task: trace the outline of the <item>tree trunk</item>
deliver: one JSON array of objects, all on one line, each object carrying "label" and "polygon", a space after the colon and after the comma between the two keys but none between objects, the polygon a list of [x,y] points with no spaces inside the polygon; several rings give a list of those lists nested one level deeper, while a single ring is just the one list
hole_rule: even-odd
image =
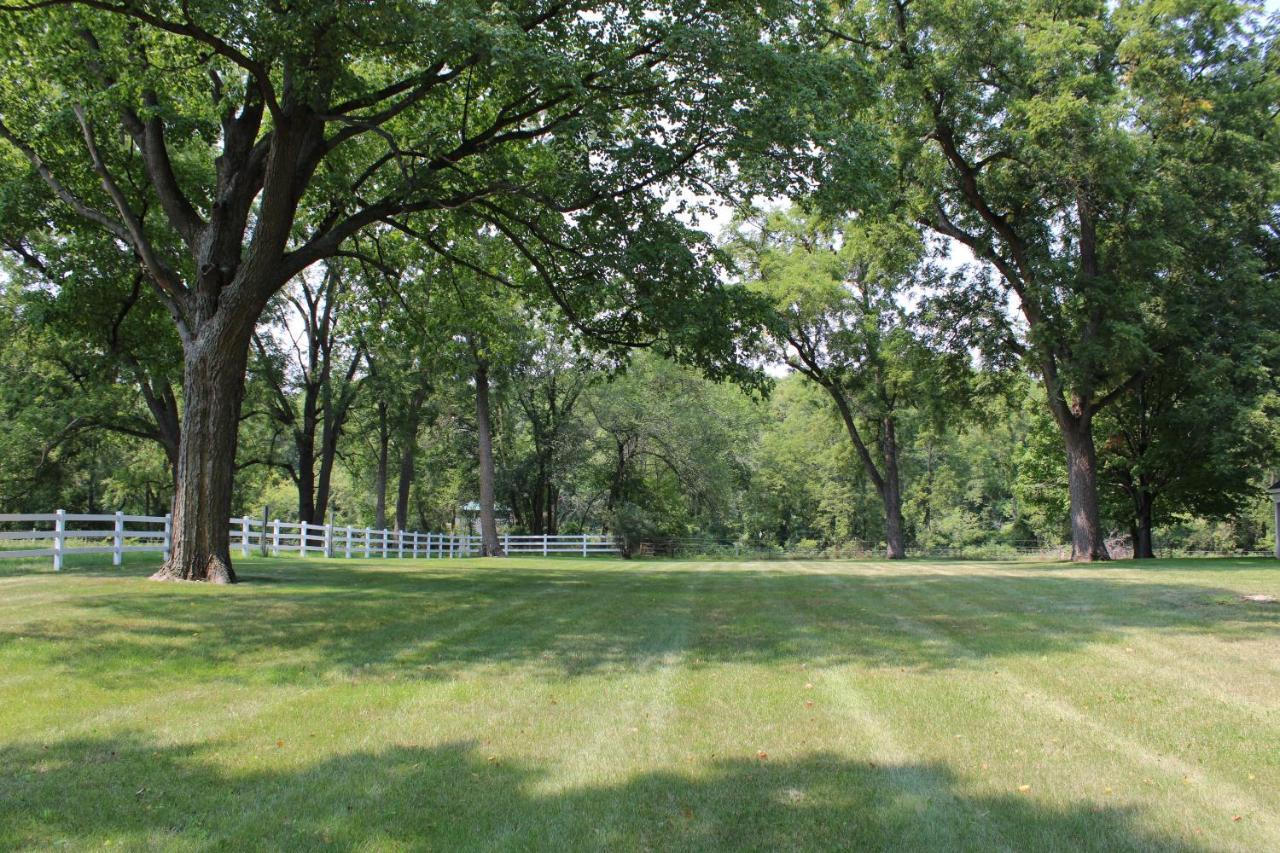
[{"label": "tree trunk", "polygon": [[893,416],[887,416],[882,419],[882,453],[884,461],[884,471],[881,492],[886,522],[886,555],[888,559],[904,559],[906,555],[902,509],[901,489],[896,438],[896,426]]},{"label": "tree trunk", "polygon": [[386,496],[388,481],[388,470],[390,435],[388,424],[387,404],[379,402],[378,407],[378,416],[379,440],[375,488],[376,492],[375,519],[375,526],[379,529],[386,529]]},{"label": "tree trunk", "polygon": [[475,371],[477,427],[479,463],[479,488],[481,543],[481,556],[505,556],[498,539],[494,506],[495,500],[495,470],[492,446],[488,371],[483,362],[478,362]]},{"label": "tree trunk", "polygon": [[836,404],[847,433],[868,476],[882,501],[885,517],[886,557],[890,559],[904,559],[905,555],[900,482],[894,418],[889,414],[882,419],[882,454],[885,467],[884,474],[879,470],[857,428],[852,409],[842,389],[832,381],[822,383]]},{"label": "tree trunk", "polygon": [[1136,498],[1136,514],[1134,530],[1133,555],[1134,559],[1151,559],[1155,557],[1153,545],[1153,496],[1147,489],[1139,486]]},{"label": "tree trunk", "polygon": [[229,530],[240,410],[252,323],[239,330],[212,321],[184,346],[184,415],[180,436],[177,485],[172,508],[172,545],[169,558],[151,578],[159,580],[183,580],[233,583],[237,580],[230,559]]},{"label": "tree trunk", "polygon": [[554,535],[558,534],[558,504],[559,492],[553,483],[548,482],[547,487],[546,505],[545,509],[546,513],[546,523],[544,528],[549,535]]},{"label": "tree trunk", "polygon": [[544,503],[545,491],[541,475],[536,478],[530,497],[530,534],[541,535],[546,529],[544,525]]},{"label": "tree trunk", "polygon": [[297,467],[298,474],[297,483],[299,522],[317,523],[315,499],[315,455],[314,451],[315,435],[315,419],[304,415],[304,424],[301,431],[295,435],[295,443],[298,460]]},{"label": "tree trunk", "polygon": [[407,515],[412,483],[416,472],[417,437],[421,423],[422,409],[430,389],[429,383],[420,376],[418,380],[418,384],[409,402],[410,409],[404,416],[399,437],[400,447],[400,458],[395,515],[396,530],[405,530],[407,523]]},{"label": "tree trunk", "polygon": [[407,523],[407,515],[412,483],[415,471],[416,445],[416,434],[414,440],[406,441],[401,448],[395,514],[395,525],[397,530],[405,530]]},{"label": "tree trunk", "polygon": [[1065,447],[1069,481],[1070,515],[1072,539],[1072,560],[1082,562],[1108,560],[1109,556],[1105,545],[1100,519],[1097,479],[1097,456],[1092,434],[1091,418],[1086,416],[1073,416],[1059,419]]},{"label": "tree trunk", "polygon": [[336,436],[330,437],[330,428],[326,425],[321,443],[320,462],[317,478],[315,497],[313,504],[313,515],[317,524],[324,524],[326,519],[331,490],[332,473],[336,458],[337,443]]}]

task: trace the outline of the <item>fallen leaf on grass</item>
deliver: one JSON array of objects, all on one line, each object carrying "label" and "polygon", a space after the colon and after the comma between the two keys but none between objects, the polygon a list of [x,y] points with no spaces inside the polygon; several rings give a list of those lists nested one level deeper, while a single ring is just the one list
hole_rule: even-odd
[{"label": "fallen leaf on grass", "polygon": [[276,743],[277,748],[283,748],[284,744],[284,740],[277,740]]},{"label": "fallen leaf on grass", "polygon": [[768,760],[768,756],[767,752],[763,750],[759,750],[757,753],[757,758],[761,761]]},{"label": "fallen leaf on grass", "polygon": [[1027,793],[1031,790],[1031,786],[1028,784],[1025,784],[1018,786],[1018,791],[1023,793]]}]

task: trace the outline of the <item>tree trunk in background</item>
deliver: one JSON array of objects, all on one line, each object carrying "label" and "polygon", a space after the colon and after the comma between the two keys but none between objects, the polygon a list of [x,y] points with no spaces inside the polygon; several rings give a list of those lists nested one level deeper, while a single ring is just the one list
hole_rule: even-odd
[{"label": "tree trunk in background", "polygon": [[819,382],[826,388],[836,405],[849,437],[882,502],[885,518],[886,555],[889,559],[905,559],[905,544],[901,500],[901,493],[895,423],[892,415],[886,415],[881,422],[881,447],[885,472],[881,472],[877,466],[859,432],[849,403],[840,387],[830,380]]},{"label": "tree trunk in background", "polygon": [[315,441],[316,419],[313,399],[304,400],[303,425],[295,434],[295,441],[298,460],[298,471],[297,485],[299,522],[320,523],[316,516],[315,487]]},{"label": "tree trunk in background", "polygon": [[558,534],[558,513],[557,509],[559,492],[557,488],[549,481],[547,485],[546,510],[546,520],[545,529],[548,534],[553,535]]},{"label": "tree trunk in background", "polygon": [[375,483],[376,498],[375,511],[375,526],[379,529],[386,529],[386,496],[388,481],[388,471],[390,434],[388,424],[387,404],[379,402],[378,407],[378,456]]},{"label": "tree trunk in background", "polygon": [[184,414],[180,437],[177,484],[172,511],[172,545],[170,557],[152,577],[159,580],[185,580],[233,583],[237,580],[230,559],[229,529],[240,411],[252,322],[245,322],[239,330],[233,323],[215,318],[184,344]]},{"label": "tree trunk in background", "polygon": [[495,512],[495,469],[492,446],[491,419],[489,395],[489,380],[487,366],[482,362],[477,362],[475,373],[477,428],[479,464],[479,490],[481,541],[481,556],[505,556],[498,539]]},{"label": "tree trunk in background", "polygon": [[324,524],[327,515],[331,489],[332,473],[336,458],[337,444],[337,436],[329,436],[330,428],[326,425],[321,443],[320,460],[313,506],[313,515],[316,524]]},{"label": "tree trunk in background", "polygon": [[1150,491],[1140,484],[1136,497],[1136,515],[1134,528],[1133,551],[1133,559],[1151,559],[1155,558],[1153,543],[1153,497]]},{"label": "tree trunk in background", "polygon": [[406,529],[408,507],[414,473],[416,454],[416,441],[406,442],[401,449],[395,515],[395,529],[400,530]]},{"label": "tree trunk in background", "polygon": [[548,532],[545,526],[545,508],[544,504],[545,494],[544,484],[545,478],[542,472],[540,461],[538,474],[535,479],[533,488],[529,497],[530,503],[530,533],[537,535]]},{"label": "tree trunk in background", "polygon": [[884,461],[884,470],[881,496],[884,507],[886,522],[886,555],[888,559],[904,559],[906,555],[901,490],[895,422],[893,416],[887,416],[882,419],[882,453]]},{"label": "tree trunk in background", "polygon": [[1097,454],[1093,439],[1091,417],[1069,414],[1058,419],[1064,441],[1069,481],[1070,513],[1072,540],[1072,560],[1082,562],[1108,560],[1109,556],[1104,541],[1100,518],[1097,479]]},{"label": "tree trunk in background", "polygon": [[421,379],[410,401],[410,410],[406,415],[400,440],[400,459],[395,516],[396,530],[406,530],[408,509],[412,483],[416,472],[417,438],[421,420],[422,409],[431,385]]}]

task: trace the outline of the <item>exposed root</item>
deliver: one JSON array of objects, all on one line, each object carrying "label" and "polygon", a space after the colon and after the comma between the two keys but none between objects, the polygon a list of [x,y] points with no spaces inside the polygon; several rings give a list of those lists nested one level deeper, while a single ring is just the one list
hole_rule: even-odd
[{"label": "exposed root", "polygon": [[229,562],[210,555],[201,566],[197,561],[195,569],[190,564],[179,565],[173,556],[149,579],[157,581],[190,582],[202,582],[216,584],[231,584],[239,582]]}]

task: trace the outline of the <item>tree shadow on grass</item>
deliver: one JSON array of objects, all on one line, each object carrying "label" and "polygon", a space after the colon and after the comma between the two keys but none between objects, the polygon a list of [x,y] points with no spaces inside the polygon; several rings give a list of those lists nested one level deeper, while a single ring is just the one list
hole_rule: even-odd
[{"label": "tree shadow on grass", "polygon": [[[147,679],[208,677],[250,683],[312,684],[337,677],[442,678],[466,667],[485,665],[520,667],[557,676],[664,666],[681,657],[689,664],[795,662],[931,669],[978,665],[995,658],[1043,655],[1113,638],[1130,629],[1176,634],[1210,633],[1219,640],[1249,639],[1280,634],[1280,608],[1244,603],[1232,589],[1055,572],[971,573],[916,567],[909,571],[851,572],[754,568],[469,567],[464,563],[429,566],[362,567],[296,562],[268,574],[281,582],[215,590],[200,586],[123,584],[64,599],[57,614],[38,613],[0,633],[0,651],[20,639],[47,655],[47,665],[106,685],[150,683]],[[266,575],[267,562],[252,568]]]},{"label": "tree shadow on grass", "polygon": [[[1152,830],[1140,811],[1080,801],[1059,809],[1015,791],[976,793],[942,764],[877,765],[814,752],[789,760],[727,759],[679,770],[647,771],[592,788],[554,785],[554,764],[544,768],[488,759],[465,742],[426,747],[404,746],[324,757],[316,763],[290,757],[300,744],[265,744],[255,769],[227,770],[201,747],[156,745],[135,736],[13,746],[0,750],[0,848],[115,846],[145,849],[326,849],[783,850],[882,849],[1194,850],[1193,842]],[[1223,831],[1240,835],[1247,829],[1229,824]]]}]

